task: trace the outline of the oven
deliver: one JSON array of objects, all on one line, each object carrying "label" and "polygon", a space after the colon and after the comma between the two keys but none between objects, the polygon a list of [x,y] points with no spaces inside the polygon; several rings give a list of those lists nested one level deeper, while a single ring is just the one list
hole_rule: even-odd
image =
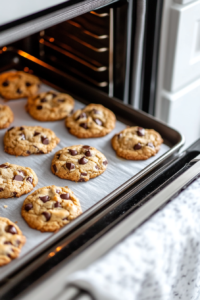
[{"label": "oven", "polygon": [[[134,225],[133,230],[169,201],[168,197],[163,201],[159,200],[156,206],[151,203],[151,199],[172,181],[188,170],[198,161],[197,157],[200,149],[199,142],[192,146],[186,152],[179,152],[184,143],[184,138],[181,133],[154,118],[155,112],[155,107],[160,31],[163,1],[158,0],[150,1],[123,0],[119,1],[105,0],[67,1],[54,1],[29,12],[24,15],[18,11],[0,24],[0,72],[8,71],[13,69],[33,73],[40,77],[43,85],[56,90],[69,92],[80,105],[91,103],[100,103],[112,110],[123,125],[136,125],[157,130],[163,136],[165,148],[162,153],[149,163],[142,165],[137,171],[118,183],[113,189],[109,189],[78,218],[73,222],[33,248],[13,264],[4,269],[0,276],[0,292],[2,299],[9,299],[21,297],[21,292],[32,291],[42,283],[47,277],[51,277],[53,270],[59,270],[63,264],[68,266],[68,275],[78,268],[76,261],[79,257],[82,267],[98,257],[115,244],[120,237],[113,233],[113,237],[107,247],[100,245],[97,255],[91,255],[86,259],[81,255],[93,249],[93,245],[113,229],[131,216],[135,216],[143,206],[150,205],[151,209],[146,210]],[[55,288],[53,292],[55,297],[60,291]]]}]

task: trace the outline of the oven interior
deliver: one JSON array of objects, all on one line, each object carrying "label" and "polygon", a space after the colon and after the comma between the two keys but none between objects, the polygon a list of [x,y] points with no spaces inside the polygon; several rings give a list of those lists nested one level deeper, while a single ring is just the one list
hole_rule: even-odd
[{"label": "oven interior", "polygon": [[[136,1],[120,0],[108,5],[98,7],[94,10],[88,12],[67,20],[39,31],[15,42],[10,44],[3,45],[2,51],[9,47],[22,50],[61,70],[82,82],[96,89],[97,92],[105,92],[108,96],[118,98],[125,103],[154,115],[155,98],[159,43],[160,26],[162,18],[162,0],[147,1],[143,10],[145,9],[144,32],[140,33],[143,37],[143,44],[142,48],[138,48],[138,21],[140,12]],[[140,73],[139,99],[135,100],[135,72],[139,67]],[[140,51],[141,59],[140,63],[134,61],[138,51]],[[23,26],[28,26],[25,22]]]}]

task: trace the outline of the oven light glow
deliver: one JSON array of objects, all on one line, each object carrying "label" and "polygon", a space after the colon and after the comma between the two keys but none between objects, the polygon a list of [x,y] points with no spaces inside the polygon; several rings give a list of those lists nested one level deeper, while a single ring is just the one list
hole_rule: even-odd
[{"label": "oven light glow", "polygon": [[29,72],[29,68],[27,67],[25,67],[24,70],[24,72]]},{"label": "oven light glow", "polygon": [[48,253],[50,254],[47,256],[52,257],[56,254],[54,252],[50,252],[52,253]]},{"label": "oven light glow", "polygon": [[62,249],[61,245],[60,247],[57,247],[56,250],[58,252]]},{"label": "oven light glow", "polygon": [[2,49],[4,52],[7,51],[7,47],[3,47]]}]

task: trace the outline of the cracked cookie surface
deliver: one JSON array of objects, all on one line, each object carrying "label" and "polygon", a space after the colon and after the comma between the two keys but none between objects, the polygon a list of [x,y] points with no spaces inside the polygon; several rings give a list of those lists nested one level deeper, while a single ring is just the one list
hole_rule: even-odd
[{"label": "cracked cookie surface", "polygon": [[41,93],[36,96],[32,97],[29,97],[27,102],[26,109],[29,114],[35,119],[41,121],[55,121],[60,120],[68,116],[72,113],[74,106],[74,100],[70,95],[62,93],[58,93],[53,91],[48,91],[50,92],[45,92]]},{"label": "cracked cookie surface", "polygon": [[6,128],[13,122],[14,116],[12,111],[9,106],[5,105],[1,105],[0,103],[0,129],[2,129]]},{"label": "cracked cookie surface", "polygon": [[67,147],[60,150],[55,154],[51,166],[52,173],[61,178],[78,182],[82,182],[87,181],[92,178],[94,178],[102,174],[106,170],[108,162],[105,156],[99,151],[95,148],[87,145],[77,145],[73,146]]},{"label": "cracked cookie surface", "polygon": [[66,126],[71,134],[74,135],[79,138],[87,138],[102,137],[106,135],[114,129],[116,121],[116,118],[113,112],[103,106],[99,104],[90,104],[80,111],[80,109],[75,112],[72,116],[66,118]]},{"label": "cracked cookie surface", "polygon": [[26,73],[22,71],[18,71],[14,72],[9,72],[0,74],[0,94],[4,99],[8,100],[12,100],[27,97],[32,96],[36,94],[40,85],[40,81],[39,78],[33,75]]},{"label": "cracked cookie surface", "polygon": [[5,133],[4,140],[4,151],[12,155],[19,156],[28,156],[32,154],[45,154],[51,152],[56,146],[59,143],[60,139],[56,136],[54,132],[49,129],[38,126],[23,126],[19,127],[12,127]]},{"label": "cracked cookie surface", "polygon": [[0,267],[9,263],[14,259],[18,257],[20,253],[20,250],[26,241],[26,239],[17,225],[6,218],[0,217]]},{"label": "cracked cookie surface", "polygon": [[37,175],[35,173],[31,168],[19,166],[14,164],[6,163],[0,165],[0,199],[5,198],[20,197],[21,195],[29,193],[33,188],[37,185],[38,181]]},{"label": "cracked cookie surface", "polygon": [[40,188],[26,198],[23,204],[21,212],[22,216],[31,228],[39,230],[43,232],[48,231],[52,232],[57,230],[66,225],[82,213],[81,207],[78,199],[68,187],[60,187],[54,185]]},{"label": "cracked cookie surface", "polygon": [[156,154],[160,150],[160,146],[163,142],[163,140],[159,133],[152,129],[145,129],[141,127],[133,126],[135,127],[130,127],[125,129],[119,133],[115,135],[112,139],[112,146],[118,156],[122,157],[129,160],[145,160]]}]

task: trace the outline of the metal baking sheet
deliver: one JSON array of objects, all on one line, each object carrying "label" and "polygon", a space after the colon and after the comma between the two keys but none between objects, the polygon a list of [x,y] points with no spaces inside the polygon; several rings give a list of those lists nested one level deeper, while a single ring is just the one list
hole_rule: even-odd
[{"label": "metal baking sheet", "polygon": [[[60,143],[51,153],[44,155],[32,155],[28,157],[17,157],[6,154],[3,150],[3,143],[0,144],[0,164],[7,162],[18,164],[18,165],[31,167],[36,173],[39,179],[38,184],[34,190],[41,187],[54,184],[58,186],[67,186],[72,189],[80,201],[82,209],[85,214],[75,220],[56,233],[42,233],[36,230],[31,229],[21,217],[21,207],[23,202],[27,195],[18,198],[6,199],[0,199],[0,215],[8,218],[17,224],[23,232],[27,239],[26,243],[22,249],[21,253],[18,259],[13,260],[10,264],[1,268],[0,277],[0,281],[24,263],[33,257],[52,243],[56,237],[60,237],[65,234],[77,224],[93,211],[96,211],[103,203],[107,203],[132,183],[152,169],[157,164],[163,161],[169,155],[180,147],[182,143],[182,139],[173,146],[163,144],[158,154],[146,161],[128,161],[117,157],[111,145],[111,139],[114,134],[125,128],[127,124],[118,120],[115,129],[105,137],[92,139],[79,139],[69,134],[64,124],[64,121],[50,122],[40,122],[35,120],[28,115],[25,110],[26,99],[21,99],[7,102],[13,111],[15,116],[12,126],[19,126],[28,125],[32,126],[37,125],[52,129],[60,139]],[[107,158],[109,163],[106,171],[100,176],[87,182],[77,183],[61,179],[52,174],[50,169],[51,161],[56,151],[60,150],[61,148],[78,144],[82,144],[94,146],[104,154]],[[52,89],[52,86],[41,84],[40,92]],[[75,109],[84,107],[84,104],[76,100]],[[0,138],[2,142],[6,130],[0,130]],[[5,103],[1,98],[0,103]],[[130,124],[130,120],[126,123]],[[8,206],[5,209],[4,205]]]}]

